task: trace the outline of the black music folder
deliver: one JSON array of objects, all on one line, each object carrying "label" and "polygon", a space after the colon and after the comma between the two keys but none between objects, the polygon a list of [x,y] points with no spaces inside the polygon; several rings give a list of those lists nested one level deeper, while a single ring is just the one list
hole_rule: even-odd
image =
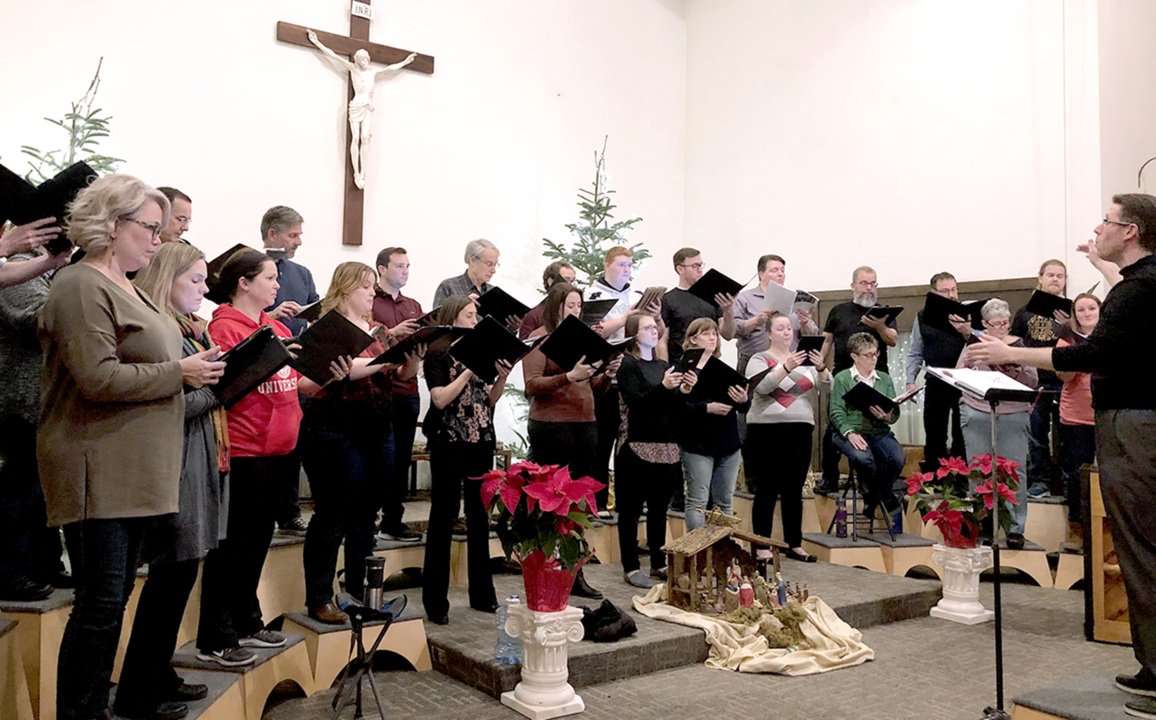
[{"label": "black music folder", "polygon": [[[48,217],[55,217],[54,225],[63,228],[68,212],[68,207],[79,193],[97,178],[98,174],[84,162],[77,162],[36,187],[0,164],[0,226],[8,218],[17,226]],[[44,247],[50,254],[57,255],[73,246],[62,231],[57,237],[45,243]]]},{"label": "black music folder", "polygon": [[604,318],[617,303],[617,298],[610,298],[606,299],[592,300],[583,301],[580,319],[585,323],[589,325],[593,325],[603,320]]},{"label": "black music folder", "polygon": [[903,312],[904,308],[899,306],[883,306],[877,305],[870,308],[866,308],[865,314],[878,318],[884,319],[887,324],[891,324],[895,322],[898,315]]},{"label": "black music folder", "polygon": [[452,357],[460,362],[485,382],[492,383],[498,378],[496,364],[497,360],[504,360],[512,366],[532,350],[541,342],[542,338],[523,341],[505,327],[504,323],[492,317],[485,317],[471,330],[451,345],[449,352]]},{"label": "black music folder", "polygon": [[726,275],[712,268],[690,287],[688,292],[706,301],[716,308],[715,295],[721,293],[735,296],[742,290],[744,286]]},{"label": "black music folder", "polygon": [[[796,350],[808,353],[812,350],[821,353],[825,339],[824,335],[813,335],[809,336],[800,336]],[[814,366],[808,354],[800,364],[804,366]]]},{"label": "black music folder", "polygon": [[373,337],[336,311],[329,311],[306,329],[295,341],[302,347],[297,352],[297,357],[291,364],[301,374],[320,385],[324,385],[334,378],[329,365],[339,357],[344,356],[356,357],[373,343]]},{"label": "black music folder", "polygon": [[478,307],[477,313],[479,317],[494,317],[504,323],[511,316],[522,318],[532,309],[513,297],[500,288],[494,286],[478,297],[476,302]]},{"label": "black music folder", "polygon": [[844,401],[859,410],[866,416],[874,418],[869,409],[873,405],[878,407],[885,412],[892,412],[902,403],[912,398],[923,389],[919,388],[903,393],[892,400],[866,382],[857,382],[854,387],[843,395]]},{"label": "black music folder", "polygon": [[696,371],[698,379],[693,391],[694,396],[704,397],[710,402],[720,402],[734,405],[734,401],[729,396],[729,388],[733,386],[748,387],[748,379],[720,359],[712,356],[707,362],[704,367]]},{"label": "black music folder", "polygon": [[706,349],[698,347],[692,347],[683,350],[683,355],[675,365],[675,372],[684,373],[696,369],[699,362]]},{"label": "black music folder", "polygon": [[934,292],[927,292],[921,322],[933,327],[949,332],[956,332],[950,322],[949,315],[956,315],[969,321],[973,329],[983,329],[981,312],[984,300],[967,301],[963,302],[944,297]]},{"label": "black music folder", "polygon": [[584,364],[608,361],[628,348],[633,338],[615,343],[609,342],[577,317],[567,316],[555,331],[547,336],[541,347],[543,354],[554,363],[568,371],[573,368],[580,358],[585,357]]},{"label": "black music folder", "polygon": [[227,409],[241,400],[291,361],[292,357],[270,326],[266,325],[259,328],[219,358],[226,363],[225,371],[217,384],[209,386],[222,407]]},{"label": "black music folder", "polygon": [[211,279],[218,277],[221,271],[230,258],[239,251],[248,250],[255,252],[261,252],[241,243],[235,245],[211,260],[207,263],[208,277]]},{"label": "black music folder", "polygon": [[319,300],[315,302],[304,306],[294,317],[294,319],[303,319],[309,322],[314,322],[319,319],[322,313],[322,302]]},{"label": "black music folder", "polygon": [[1028,311],[1054,320],[1054,311],[1058,310],[1068,315],[1072,315],[1072,301],[1063,297],[1054,295],[1037,289],[1032,294],[1026,306]]},{"label": "black music folder", "polygon": [[371,361],[368,365],[391,364],[401,364],[405,362],[407,354],[415,351],[418,345],[423,344],[427,346],[427,351],[442,342],[446,342],[468,334],[469,329],[450,326],[433,326],[431,327],[422,327],[404,338],[396,345],[390,348]]}]

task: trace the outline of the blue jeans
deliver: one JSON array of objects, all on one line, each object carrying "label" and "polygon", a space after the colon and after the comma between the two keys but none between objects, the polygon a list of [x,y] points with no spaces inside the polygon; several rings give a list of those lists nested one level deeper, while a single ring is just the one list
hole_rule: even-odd
[{"label": "blue jeans", "polygon": [[[1051,440],[1053,423],[1058,429],[1059,423],[1059,392],[1043,396],[1037,401],[1031,410],[1029,424],[1028,453],[1025,468],[1027,475],[1026,480],[1029,488],[1034,487],[1048,488],[1055,474]],[[1041,389],[1060,390],[1060,385],[1041,385]]]},{"label": "blue jeans", "polygon": [[[1018,503],[1011,512],[1010,533],[1023,535],[1026,525],[1028,483],[1023,471],[1027,460],[1029,441],[1029,412],[996,415],[997,455],[1021,464],[1019,486],[1016,493]],[[989,454],[991,450],[991,413],[977,410],[966,404],[961,404],[961,420],[967,457]],[[1001,511],[1007,507],[1003,504]]]},{"label": "blue jeans", "polygon": [[85,720],[102,715],[108,707],[110,682],[125,609],[135,579],[137,562],[147,518],[89,519],[65,525],[63,529],[76,587],[74,604],[63,635],[58,660],[57,693],[57,717],[63,720]]},{"label": "blue jeans", "polygon": [[362,600],[367,557],[373,553],[375,522],[381,485],[389,482],[393,467],[393,436],[391,432],[374,432],[368,429],[356,432],[310,423],[307,416],[301,433],[300,452],[314,500],[314,514],[307,528],[303,553],[307,607],[313,608],[332,602],[338,549],[344,544],[345,590],[355,598]]},{"label": "blue jeans", "polygon": [[682,449],[681,454],[682,465],[688,479],[685,512],[685,524],[688,531],[696,529],[704,524],[704,514],[709,494],[717,508],[728,515],[732,514],[733,495],[736,482],[738,469],[741,459],[741,451],[737,450],[730,454],[720,457],[695,454]]},{"label": "blue jeans", "polygon": [[848,459],[858,476],[859,483],[865,487],[865,500],[868,508],[881,504],[889,511],[897,509],[899,504],[894,493],[893,486],[901,473],[906,461],[905,453],[892,432],[882,435],[862,435],[868,445],[867,450],[857,450],[846,437],[836,432],[832,436],[835,445]]}]

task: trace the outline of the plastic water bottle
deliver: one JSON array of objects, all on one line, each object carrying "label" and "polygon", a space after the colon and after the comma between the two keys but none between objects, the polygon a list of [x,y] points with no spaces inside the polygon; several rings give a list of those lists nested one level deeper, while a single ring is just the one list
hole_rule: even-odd
[{"label": "plastic water bottle", "polygon": [[515,665],[522,663],[522,644],[520,638],[511,637],[506,631],[505,627],[509,614],[509,606],[522,604],[518,595],[510,595],[498,609],[496,613],[496,633],[495,658],[500,664]]},{"label": "plastic water bottle", "polygon": [[835,520],[836,526],[836,538],[847,538],[847,509],[845,497],[839,496],[836,500]]}]

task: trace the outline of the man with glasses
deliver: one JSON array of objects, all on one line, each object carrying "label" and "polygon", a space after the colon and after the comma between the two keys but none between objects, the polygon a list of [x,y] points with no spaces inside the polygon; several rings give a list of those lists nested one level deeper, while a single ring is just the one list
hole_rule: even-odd
[{"label": "man with glasses", "polygon": [[437,287],[433,296],[432,309],[437,309],[449,297],[456,294],[465,294],[477,298],[491,288],[490,281],[498,268],[500,252],[493,243],[485,239],[476,239],[467,244],[463,258],[467,264],[466,272],[461,275],[445,279]]},{"label": "man with glasses", "polygon": [[[960,416],[960,392],[928,373],[925,380],[923,423],[925,434],[924,460],[922,466],[923,472],[933,472],[940,467],[939,460],[950,456],[961,457],[965,451]],[[970,322],[951,315],[952,331],[922,323],[924,310],[920,310],[913,322],[912,337],[906,367],[906,390],[915,390],[918,375],[923,367],[954,367],[972,331]],[[947,272],[941,272],[932,276],[930,283],[932,293],[954,300],[959,301],[958,285],[954,276]],[[948,423],[950,427],[951,444],[948,448]]]},{"label": "man with glasses", "polygon": [[[785,260],[777,254],[768,254],[759,258],[757,269],[759,282],[757,286],[740,292],[735,301],[736,333],[738,337],[738,372],[744,373],[750,358],[770,348],[770,340],[764,326],[771,311],[765,309],[765,294],[770,282],[784,287],[786,277]],[[820,331],[809,312],[794,310],[789,314],[795,339],[792,344],[792,350],[797,348],[798,340],[801,335],[818,335]]]},{"label": "man with glasses", "polygon": [[156,189],[169,199],[171,207],[170,219],[168,225],[161,230],[160,235],[162,242],[178,242],[191,245],[188,240],[183,239],[183,234],[188,231],[192,219],[191,200],[189,196],[176,188],[163,186]]},{"label": "man with glasses", "polygon": [[682,344],[687,327],[696,319],[705,317],[713,320],[719,325],[719,334],[723,339],[730,340],[735,336],[734,296],[720,293],[715,296],[715,305],[690,293],[688,289],[704,275],[705,267],[700,251],[689,247],[678,250],[673,257],[674,268],[679,278],[678,286],[664,294],[661,311],[661,317],[667,328],[666,338],[668,359],[673,366],[682,358]]},{"label": "man with glasses", "polygon": [[[888,373],[887,347],[896,345],[898,334],[895,320],[887,321],[868,315],[867,310],[876,305],[878,300],[877,290],[878,285],[876,272],[870,266],[860,266],[854,270],[851,286],[853,296],[851,300],[835,306],[829,312],[824,329],[824,343],[822,353],[834,375],[851,367],[853,362],[848,344],[849,338],[858,333],[866,333],[877,341],[879,353],[876,366],[881,373]],[[822,480],[815,492],[834,492],[839,483],[838,454],[833,442],[833,425],[829,424],[823,441]]]},{"label": "man with glasses", "polygon": [[1136,366],[1156,355],[1156,197],[1144,194],[1116,194],[1104,219],[1095,231],[1098,256],[1120,268],[1121,280],[1108,292],[1101,309],[1100,320],[1087,342],[1062,348],[1014,348],[989,338],[971,348],[972,357],[990,364],[1018,363],[1057,371],[1091,373],[1101,490],[1128,598],[1128,614],[1135,657],[1142,666],[1136,675],[1117,675],[1115,686],[1139,697],[1125,704],[1125,713],[1134,717],[1156,718],[1156,593],[1151,592],[1156,582],[1156,486],[1156,375]]}]

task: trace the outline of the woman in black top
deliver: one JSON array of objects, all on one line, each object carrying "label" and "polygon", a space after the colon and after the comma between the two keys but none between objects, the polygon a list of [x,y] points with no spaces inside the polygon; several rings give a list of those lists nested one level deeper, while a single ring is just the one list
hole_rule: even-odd
[{"label": "woman in black top", "polygon": [[647,544],[650,552],[651,578],[666,581],[665,559],[661,549],[665,541],[666,511],[674,486],[682,481],[679,449],[676,443],[673,415],[681,406],[695,381],[695,375],[676,373],[669,364],[653,357],[659,336],[658,324],[651,316],[638,314],[629,316],[625,328],[626,335],[636,337],[635,349],[623,359],[618,376],[623,421],[621,426],[615,466],[615,480],[620,553],[626,582],[638,588],[651,588],[655,583],[641,572],[637,550],[637,527],[643,503],[647,505]]},{"label": "woman in black top", "polygon": [[[489,565],[489,519],[480,495],[480,482],[473,480],[492,469],[495,443],[493,408],[501,397],[510,368],[508,364],[498,363],[498,378],[489,385],[452,357],[446,346],[430,350],[424,362],[424,374],[432,403],[423,424],[430,456],[431,480],[431,507],[423,576],[423,605],[429,621],[444,625],[449,621],[448,586],[452,527],[464,493],[467,530],[468,595],[470,607],[485,612],[494,612],[498,606]],[[468,295],[455,295],[446,299],[439,309],[438,324],[472,329],[477,323],[476,305]]]}]

